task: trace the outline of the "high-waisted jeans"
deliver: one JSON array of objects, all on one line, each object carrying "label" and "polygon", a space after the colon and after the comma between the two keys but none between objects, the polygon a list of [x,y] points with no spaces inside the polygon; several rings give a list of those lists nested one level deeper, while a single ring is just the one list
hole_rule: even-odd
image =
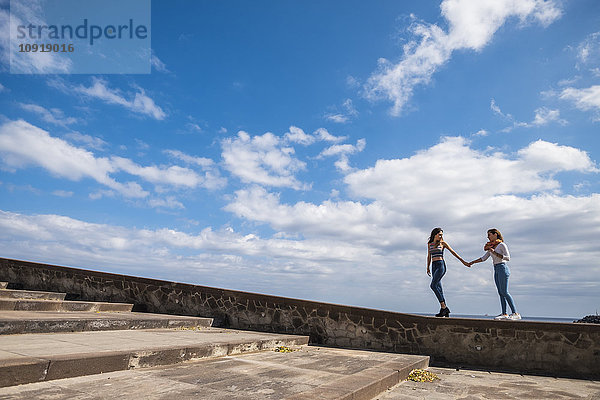
[{"label": "high-waisted jeans", "polygon": [[446,274],[446,266],[444,260],[432,261],[432,279],[430,287],[435,294],[439,302],[445,302],[441,281],[442,277]]},{"label": "high-waisted jeans", "polygon": [[494,280],[500,297],[500,301],[502,309],[502,314],[506,314],[506,305],[507,301],[511,309],[514,314],[516,310],[512,296],[508,292],[508,279],[510,275],[510,271],[508,265],[505,263],[494,264]]}]

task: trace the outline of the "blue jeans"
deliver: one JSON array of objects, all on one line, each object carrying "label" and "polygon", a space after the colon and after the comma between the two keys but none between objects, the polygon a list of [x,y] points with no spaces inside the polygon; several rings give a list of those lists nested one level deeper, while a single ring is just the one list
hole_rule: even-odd
[{"label": "blue jeans", "polygon": [[508,266],[504,263],[494,264],[494,278],[498,293],[500,297],[500,301],[502,309],[502,314],[506,314],[506,305],[507,301],[511,309],[514,314],[516,310],[512,296],[508,292],[508,279],[510,275],[510,271]]},{"label": "blue jeans", "polygon": [[446,266],[444,260],[432,261],[432,281],[430,287],[435,294],[439,302],[445,302],[441,281],[442,277],[446,274]]}]

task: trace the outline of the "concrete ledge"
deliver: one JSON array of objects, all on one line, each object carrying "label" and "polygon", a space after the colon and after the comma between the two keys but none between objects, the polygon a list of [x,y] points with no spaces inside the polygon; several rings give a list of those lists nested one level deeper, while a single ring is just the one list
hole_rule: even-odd
[{"label": "concrete ledge", "polygon": [[148,331],[125,331],[87,332],[64,334],[53,334],[5,335],[0,337],[0,387],[131,369],[177,364],[185,361],[219,357],[234,354],[248,353],[274,349],[277,346],[299,346],[308,344],[308,337],[236,331],[209,328],[198,331],[184,331],[173,329],[160,329]]},{"label": "concrete ledge", "polygon": [[130,312],[134,304],[95,302],[67,301],[52,300],[20,299],[4,299],[0,298],[0,311],[51,311],[74,312],[80,311],[95,312],[105,311],[108,312]]},{"label": "concrete ledge", "polygon": [[48,360],[29,357],[23,357],[16,359],[8,359],[0,360],[0,387],[10,386],[43,381],[45,380],[49,364]]},{"label": "concrete ledge", "polygon": [[429,364],[429,357],[424,356],[422,357],[410,356],[401,361],[397,361],[385,362],[381,364],[324,384],[313,389],[293,396],[287,397],[286,400],[311,400],[315,399],[360,400],[370,400],[406,379],[411,371],[416,368],[427,368]]},{"label": "concrete ledge", "polygon": [[63,313],[59,312],[6,311],[0,311],[0,335],[13,334],[40,333],[76,332],[93,331],[126,330],[142,330],[168,328],[190,329],[197,328],[206,328],[212,326],[212,319],[208,318],[177,316],[144,313],[78,312]]},{"label": "concrete ledge", "polygon": [[9,289],[0,289],[0,299],[26,299],[49,300],[56,300],[60,301],[64,300],[66,294],[64,293],[49,292],[37,291],[15,290]]}]

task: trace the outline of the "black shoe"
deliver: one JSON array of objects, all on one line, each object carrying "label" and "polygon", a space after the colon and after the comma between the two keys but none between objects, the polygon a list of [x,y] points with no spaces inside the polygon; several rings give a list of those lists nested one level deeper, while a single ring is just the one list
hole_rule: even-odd
[{"label": "black shoe", "polygon": [[450,315],[450,311],[448,307],[444,308],[446,309],[443,309],[444,314],[443,317],[449,317]]},{"label": "black shoe", "polygon": [[440,308],[440,310],[438,314],[435,314],[436,317],[444,317],[445,315],[445,310],[447,310],[447,307],[446,309],[442,308]]}]

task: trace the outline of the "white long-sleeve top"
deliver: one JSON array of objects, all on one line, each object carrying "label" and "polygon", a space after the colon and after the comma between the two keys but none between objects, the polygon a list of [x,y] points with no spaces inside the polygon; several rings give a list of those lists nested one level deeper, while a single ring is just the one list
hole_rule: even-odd
[{"label": "white long-sleeve top", "polygon": [[491,255],[493,260],[494,265],[497,264],[509,261],[510,259],[510,254],[507,246],[503,241],[496,246],[494,250],[495,252],[503,255],[502,259],[495,254],[488,250],[481,258],[482,262],[483,261],[487,260]]}]

